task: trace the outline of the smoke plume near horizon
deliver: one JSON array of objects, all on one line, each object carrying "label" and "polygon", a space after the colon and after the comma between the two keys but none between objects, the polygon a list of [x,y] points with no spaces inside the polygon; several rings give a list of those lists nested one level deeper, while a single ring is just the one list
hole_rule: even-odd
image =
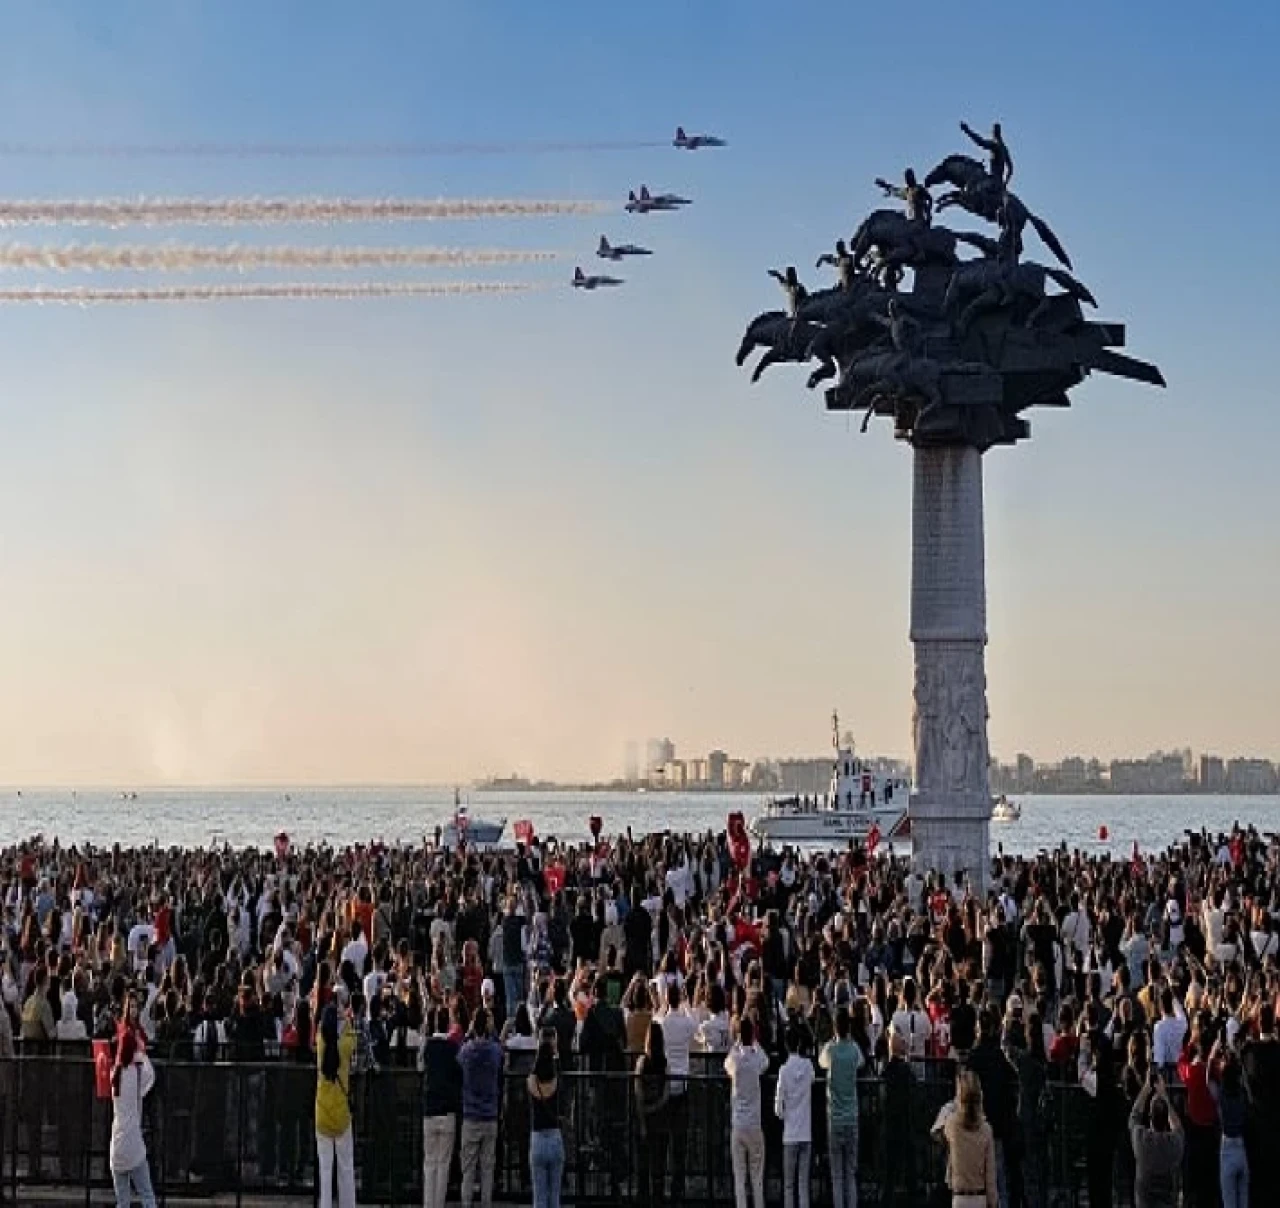
[{"label": "smoke plume near horizon", "polygon": [[209,198],[67,199],[24,201],[0,201],[0,227],[31,225],[75,225],[107,227],[181,225],[313,224],[400,222],[596,215],[614,208],[610,202],[583,200],[400,198],[248,198]]},{"label": "smoke plume near horizon", "polygon": [[550,287],[546,282],[450,282],[428,283],[375,282],[352,284],[321,284],[299,283],[245,285],[207,285],[161,288],[40,287],[0,289],[0,304],[80,305],[198,302],[238,300],[346,300],[403,297],[434,297],[535,292]]},{"label": "smoke plume near horizon", "polygon": [[0,244],[0,270],[101,271],[190,271],[209,269],[248,271],[264,268],[319,268],[350,269],[368,267],[460,267],[547,263],[562,258],[562,253],[549,250],[493,249],[394,246],[390,247],[203,245],[188,244],[146,245],[76,244],[60,245]]}]

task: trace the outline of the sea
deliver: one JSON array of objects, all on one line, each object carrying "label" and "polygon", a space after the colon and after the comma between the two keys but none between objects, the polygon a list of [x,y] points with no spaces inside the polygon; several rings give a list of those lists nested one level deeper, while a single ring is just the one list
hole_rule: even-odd
[{"label": "sea", "polygon": [[[417,844],[453,818],[453,788],[365,787],[280,789],[242,787],[197,789],[80,789],[0,790],[0,847],[40,834],[65,844],[190,847],[227,844],[268,848],[282,831],[297,845],[325,842],[337,846],[373,842]],[[1187,830],[1225,832],[1238,822],[1266,832],[1280,831],[1280,796],[1028,796],[1016,798],[1022,805],[1021,821],[991,824],[991,849],[1026,855],[1065,844],[1090,853],[1128,857],[1136,840],[1143,850],[1161,849],[1182,839]],[[546,791],[542,792],[470,792],[462,795],[475,819],[506,820],[505,840],[511,841],[515,822],[528,819],[539,834],[573,842],[589,840],[589,819],[599,816],[606,834],[723,831],[729,812],[742,811],[748,819],[763,805],[759,794]]]}]

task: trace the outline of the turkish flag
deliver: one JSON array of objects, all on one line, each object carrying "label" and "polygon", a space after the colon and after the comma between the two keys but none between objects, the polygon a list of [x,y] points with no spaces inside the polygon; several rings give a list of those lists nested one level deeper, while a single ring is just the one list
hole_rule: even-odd
[{"label": "turkish flag", "polygon": [[866,847],[868,854],[873,854],[878,846],[881,839],[881,832],[878,823],[873,822],[866,839]]},{"label": "turkish flag", "polygon": [[112,1099],[112,1059],[110,1042],[104,1039],[99,1039],[92,1042],[95,1077],[95,1092],[97,1099]]}]

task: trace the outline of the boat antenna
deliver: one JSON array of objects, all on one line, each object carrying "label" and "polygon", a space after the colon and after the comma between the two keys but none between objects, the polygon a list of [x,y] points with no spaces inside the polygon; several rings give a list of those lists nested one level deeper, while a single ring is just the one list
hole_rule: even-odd
[{"label": "boat antenna", "polygon": [[833,710],[832,718],[833,730],[833,747],[838,753],[839,747],[839,734],[838,711]]}]

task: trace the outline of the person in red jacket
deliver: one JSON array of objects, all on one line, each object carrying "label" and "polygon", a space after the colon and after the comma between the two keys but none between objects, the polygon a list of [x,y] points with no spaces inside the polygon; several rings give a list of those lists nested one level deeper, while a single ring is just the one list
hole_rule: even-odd
[{"label": "person in red jacket", "polygon": [[1212,1024],[1202,1018],[1197,1021],[1177,1064],[1178,1075],[1186,1088],[1185,1110],[1187,1151],[1187,1180],[1190,1202],[1201,1208],[1210,1208],[1217,1203],[1219,1176],[1218,1108],[1209,1081],[1219,1076],[1208,1064],[1209,1045],[1205,1041]]}]

